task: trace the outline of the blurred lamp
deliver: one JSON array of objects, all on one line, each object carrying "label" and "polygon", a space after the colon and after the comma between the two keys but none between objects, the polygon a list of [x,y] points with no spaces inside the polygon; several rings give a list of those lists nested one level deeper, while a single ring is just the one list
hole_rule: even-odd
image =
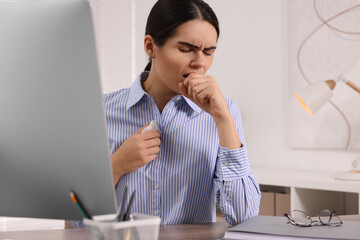
[{"label": "blurred lamp", "polygon": [[[336,82],[333,80],[327,80],[312,84],[298,93],[295,93],[295,97],[310,116],[313,116],[325,103],[329,101],[332,96],[332,90],[336,87]],[[360,93],[360,88],[350,81],[345,78],[341,75],[337,81],[342,81],[350,87],[359,93]]]},{"label": "blurred lamp", "polygon": [[[324,105],[329,101],[332,96],[332,91],[335,87],[337,82],[343,82],[354,90],[360,94],[360,87],[348,80],[348,76],[354,77],[359,76],[360,70],[360,59],[357,62],[346,78],[342,75],[336,80],[338,81],[332,80],[321,81],[310,85],[306,88],[295,94],[296,99],[297,99],[308,114],[312,116]],[[360,181],[360,171],[358,168],[360,161],[360,155],[353,162],[353,169],[349,171],[343,171],[335,173],[335,179],[344,180],[356,180]]]}]

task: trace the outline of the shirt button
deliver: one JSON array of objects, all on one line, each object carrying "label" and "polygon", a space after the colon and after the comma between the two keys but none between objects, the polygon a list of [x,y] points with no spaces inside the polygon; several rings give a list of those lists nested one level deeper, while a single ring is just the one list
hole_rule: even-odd
[{"label": "shirt button", "polygon": [[158,210],[154,210],[153,214],[156,215],[158,215],[159,211]]},{"label": "shirt button", "polygon": [[157,190],[159,189],[159,185],[158,184],[154,184],[154,189]]},{"label": "shirt button", "polygon": [[230,201],[230,197],[228,195],[225,199],[225,201],[229,202]]}]

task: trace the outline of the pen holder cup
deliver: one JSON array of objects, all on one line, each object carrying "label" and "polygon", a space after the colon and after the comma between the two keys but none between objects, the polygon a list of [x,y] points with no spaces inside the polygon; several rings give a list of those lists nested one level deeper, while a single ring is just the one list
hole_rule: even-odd
[{"label": "pen holder cup", "polygon": [[114,222],[115,215],[111,214],[107,215],[94,216],[94,220],[86,219],[83,220],[85,226],[88,234],[88,239],[101,240],[144,240],[142,239],[151,240],[157,240],[159,235],[159,229],[161,218],[152,216],[140,214],[130,214],[130,221]]}]

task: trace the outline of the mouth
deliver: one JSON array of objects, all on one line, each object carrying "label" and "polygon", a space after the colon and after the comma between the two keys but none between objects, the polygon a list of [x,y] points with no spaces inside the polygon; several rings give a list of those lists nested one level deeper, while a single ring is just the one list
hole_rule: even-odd
[{"label": "mouth", "polygon": [[189,75],[190,74],[185,74],[182,76],[186,79]]}]

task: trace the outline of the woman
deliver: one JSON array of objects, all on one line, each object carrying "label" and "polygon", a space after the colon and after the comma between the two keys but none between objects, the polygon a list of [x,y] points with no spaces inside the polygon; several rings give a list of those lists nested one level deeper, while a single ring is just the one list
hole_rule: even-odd
[{"label": "woman", "polygon": [[[129,88],[105,95],[105,104],[109,138],[112,155],[112,165],[118,204],[121,205],[122,195],[127,185],[129,194],[136,189],[136,196],[132,208],[132,212],[161,216],[162,224],[215,222],[215,200],[229,224],[237,224],[259,213],[260,191],[250,169],[245,148],[240,113],[236,105],[232,100],[224,98],[217,84],[216,79],[205,74],[212,64],[219,34],[218,20],[212,9],[203,0],[159,0],[153,7],[148,17],[144,42],[144,49],[149,58],[149,63],[145,70]],[[143,131],[151,120],[155,120],[161,131]]]}]

